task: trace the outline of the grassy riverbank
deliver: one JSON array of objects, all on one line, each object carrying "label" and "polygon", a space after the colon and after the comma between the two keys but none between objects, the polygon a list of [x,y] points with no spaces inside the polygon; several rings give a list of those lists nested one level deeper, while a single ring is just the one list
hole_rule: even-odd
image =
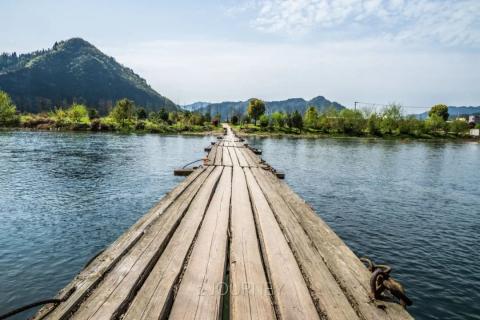
[{"label": "grassy riverbank", "polygon": [[77,131],[90,131],[95,132],[99,131],[174,134],[180,133],[185,134],[208,134],[222,132],[219,118],[185,111],[176,111],[168,112],[162,109],[157,112],[147,112],[144,108],[138,107],[131,101],[127,99],[119,100],[108,115],[101,117],[95,109],[88,108],[81,104],[74,104],[67,108],[58,108],[52,111],[36,114],[20,114],[6,93],[0,91],[0,128],[20,130]]},{"label": "grassy riverbank", "polygon": [[321,130],[309,128],[304,128],[300,129],[294,128],[277,128],[273,127],[267,128],[250,124],[248,125],[232,125],[232,129],[240,136],[245,137],[282,138],[314,139],[329,138],[367,138],[371,139],[400,140],[447,140],[478,141],[479,139],[473,137],[466,133],[440,132],[433,134],[424,133],[412,134],[400,133],[380,134],[372,135],[367,132],[351,134],[339,132],[325,132]]},{"label": "grassy riverbank", "polygon": [[275,112],[271,114],[263,114],[266,109],[262,108],[253,109],[254,105],[249,108],[249,114],[243,117],[233,116],[231,121],[235,124],[234,129],[241,135],[250,135],[274,137],[279,136],[285,136],[305,138],[338,137],[362,137],[392,139],[472,139],[469,132],[471,128],[475,127],[475,123],[468,123],[466,118],[450,118],[447,105],[436,105],[431,108],[428,118],[422,120],[414,115],[405,115],[400,105],[391,104],[379,112],[373,110],[331,109],[319,113],[315,107],[309,107],[303,115],[296,111],[292,113]]},{"label": "grassy riverbank", "polygon": [[180,121],[171,123],[167,121],[147,119],[132,119],[122,122],[118,122],[110,117],[100,117],[92,119],[86,117],[78,121],[72,121],[69,119],[60,119],[50,114],[28,114],[26,115],[21,115],[19,121],[13,126],[4,127],[4,129],[14,130],[63,131],[72,131],[109,132],[132,133],[147,133],[170,134],[202,135],[209,134],[219,134],[223,132],[221,126],[205,122],[202,124],[196,124]]},{"label": "grassy riverbank", "polygon": [[[401,106],[391,105],[379,112],[365,110],[333,109],[319,113],[315,107],[309,107],[303,116],[297,111],[290,113],[276,112],[267,115],[264,108],[249,108],[248,112],[242,116],[234,115],[230,120],[233,127],[240,135],[250,135],[274,137],[285,136],[304,138],[343,137],[365,137],[391,139],[473,139],[468,132],[476,123],[467,123],[465,119],[449,119],[448,106],[440,105],[433,106],[426,120],[404,115]],[[98,131],[173,134],[204,134],[221,133],[220,116],[182,110],[168,112],[164,109],[148,112],[127,99],[119,100],[107,115],[100,116],[96,110],[76,103],[67,108],[58,108],[52,111],[36,114],[19,114],[7,93],[0,92],[0,128],[33,130],[68,131]]]}]

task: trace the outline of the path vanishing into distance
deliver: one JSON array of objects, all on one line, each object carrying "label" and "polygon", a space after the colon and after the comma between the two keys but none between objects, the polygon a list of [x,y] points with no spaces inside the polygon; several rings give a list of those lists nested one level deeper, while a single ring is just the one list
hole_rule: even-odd
[{"label": "path vanishing into distance", "polygon": [[275,171],[225,124],[225,134],[211,146],[202,166],[195,169],[153,208],[119,238],[96,257],[58,295],[60,303],[45,305],[33,319],[235,319],[412,319],[405,308],[391,298],[373,299],[370,292],[371,273],[359,259],[309,205],[278,178]]}]

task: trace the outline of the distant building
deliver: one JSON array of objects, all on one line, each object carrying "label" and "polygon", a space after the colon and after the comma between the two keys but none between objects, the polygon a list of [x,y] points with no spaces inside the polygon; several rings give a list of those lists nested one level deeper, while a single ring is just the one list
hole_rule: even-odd
[{"label": "distant building", "polygon": [[469,117],[469,121],[467,122],[476,124],[480,123],[480,115],[470,115]]},{"label": "distant building", "polygon": [[480,129],[470,129],[470,135],[476,137],[480,137]]}]

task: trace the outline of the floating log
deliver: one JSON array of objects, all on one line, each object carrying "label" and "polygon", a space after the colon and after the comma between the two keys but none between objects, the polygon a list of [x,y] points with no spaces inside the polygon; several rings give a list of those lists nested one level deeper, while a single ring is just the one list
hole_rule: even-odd
[{"label": "floating log", "polygon": [[177,176],[187,176],[191,174],[194,170],[193,168],[176,168],[178,169],[174,169],[174,175]]},{"label": "floating log", "polygon": [[275,171],[275,173],[276,177],[280,179],[284,179],[285,177],[285,173],[282,171]]}]

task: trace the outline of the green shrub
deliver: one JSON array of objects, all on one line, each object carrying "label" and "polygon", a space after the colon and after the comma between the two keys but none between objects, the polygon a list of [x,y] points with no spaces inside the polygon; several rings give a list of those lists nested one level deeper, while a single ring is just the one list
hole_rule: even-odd
[{"label": "green shrub", "polygon": [[130,127],[135,116],[135,106],[133,101],[127,99],[123,99],[118,101],[112,111],[110,112],[109,117],[118,125],[123,128],[127,128]]},{"label": "green shrub", "polygon": [[351,135],[362,135],[366,125],[366,122],[362,115],[361,111],[348,109],[342,109],[339,115],[342,120],[342,126],[343,124],[342,132]]},{"label": "green shrub", "polygon": [[144,120],[148,118],[148,116],[146,110],[143,108],[138,108],[136,111],[136,115],[137,119]]},{"label": "green shrub", "polygon": [[450,123],[449,124],[449,130],[457,135],[459,135],[468,132],[469,128],[468,122],[460,120],[455,120]]},{"label": "green shrub", "polygon": [[78,123],[88,124],[89,122],[89,116],[88,111],[86,106],[79,104],[73,104],[70,108],[66,110],[67,115],[70,119],[73,124],[80,124]]},{"label": "green shrub", "polygon": [[377,113],[376,112],[372,112],[374,113],[371,113],[367,120],[367,126],[366,124],[367,131],[370,135],[379,136],[381,135],[380,123],[381,119]]},{"label": "green shrub", "polygon": [[11,99],[8,94],[2,91],[0,91],[0,126],[14,126],[19,124],[20,122],[20,118],[17,114],[16,107],[11,100]]},{"label": "green shrub", "polygon": [[272,123],[274,127],[283,128],[285,125],[285,114],[282,112],[274,112],[271,116]]},{"label": "green shrub", "polygon": [[408,117],[400,120],[399,123],[399,132],[404,135],[418,136],[422,134],[424,132],[424,128],[423,121],[422,121],[418,119],[414,116],[410,116]]},{"label": "green shrub", "polygon": [[445,131],[446,123],[443,117],[442,117],[437,114],[434,113],[425,120],[425,127],[429,133],[433,134],[437,134]]},{"label": "green shrub", "polygon": [[262,128],[266,128],[269,124],[269,117],[266,115],[261,115],[259,119],[260,123],[260,125]]},{"label": "green shrub", "polygon": [[49,117],[45,114],[40,114],[32,115],[34,114],[29,114],[21,117],[21,123],[22,127],[27,128],[35,129],[40,128],[45,129],[54,127],[56,124],[55,120]]},{"label": "green shrub", "polygon": [[295,110],[292,114],[291,117],[291,127],[293,128],[302,129],[303,127],[303,119],[301,115],[298,111]]},{"label": "green shrub", "polygon": [[303,123],[306,128],[317,128],[318,118],[318,113],[316,107],[312,106],[310,106],[306,111],[304,116]]},{"label": "green shrub", "polygon": [[391,104],[385,108],[382,113],[381,118],[380,125],[380,129],[383,134],[395,134],[398,129],[400,120],[402,119],[402,106],[395,104]]}]

